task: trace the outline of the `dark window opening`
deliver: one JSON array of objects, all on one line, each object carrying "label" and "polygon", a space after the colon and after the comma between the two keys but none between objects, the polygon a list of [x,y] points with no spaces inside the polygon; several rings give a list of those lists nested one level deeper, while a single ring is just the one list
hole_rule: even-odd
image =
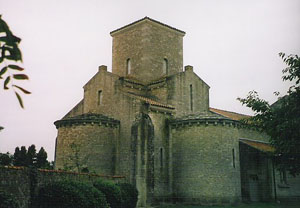
[{"label": "dark window opening", "polygon": [[190,86],[190,110],[193,111],[193,87],[191,83]]},{"label": "dark window opening", "polygon": [[163,61],[163,74],[169,75],[168,74],[168,61],[165,57]]},{"label": "dark window opening", "polygon": [[163,168],[163,148],[160,148],[160,167]]},{"label": "dark window opening", "polygon": [[131,73],[131,61],[129,57],[126,62],[126,73],[129,74]]},{"label": "dark window opening", "polygon": [[232,149],[232,154],[233,166],[235,169],[235,149]]},{"label": "dark window opening", "polygon": [[102,90],[99,90],[98,93],[98,105],[101,105],[102,103]]}]

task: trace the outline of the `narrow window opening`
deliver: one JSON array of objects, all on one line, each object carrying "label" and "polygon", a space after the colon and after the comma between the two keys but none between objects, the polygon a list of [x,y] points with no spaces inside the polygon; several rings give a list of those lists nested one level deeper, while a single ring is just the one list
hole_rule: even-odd
[{"label": "narrow window opening", "polygon": [[191,83],[190,86],[190,110],[193,111],[193,87]]},{"label": "narrow window opening", "polygon": [[98,105],[101,105],[102,103],[102,90],[99,90],[98,93]]},{"label": "narrow window opening", "polygon": [[235,169],[235,149],[233,147],[232,152],[232,156],[233,162],[233,166]]},{"label": "narrow window opening", "polygon": [[160,148],[160,167],[163,168],[163,148]]},{"label": "narrow window opening", "polygon": [[129,57],[126,62],[126,72],[127,74],[131,74],[131,61]]},{"label": "narrow window opening", "polygon": [[281,184],[288,185],[287,180],[286,170],[285,169],[281,169],[280,172],[280,180]]},{"label": "narrow window opening", "polygon": [[165,57],[163,61],[163,74],[169,75],[168,74],[168,61]]}]

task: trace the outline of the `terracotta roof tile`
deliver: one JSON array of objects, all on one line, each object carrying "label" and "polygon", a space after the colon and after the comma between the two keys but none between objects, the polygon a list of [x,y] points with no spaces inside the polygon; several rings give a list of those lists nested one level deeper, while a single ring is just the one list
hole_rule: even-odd
[{"label": "terracotta roof tile", "polygon": [[275,152],[275,148],[268,143],[259,141],[250,140],[244,139],[240,139],[241,142],[254,148],[260,151],[264,152],[273,153]]},{"label": "terracotta roof tile", "polygon": [[161,103],[150,98],[145,97],[140,95],[138,95],[131,93],[127,93],[134,97],[138,99],[142,100],[151,105],[157,106],[170,109],[175,109],[175,107],[173,107],[173,106]]},{"label": "terracotta roof tile", "polygon": [[214,108],[209,108],[209,110],[220,115],[224,116],[233,120],[239,121],[239,120],[251,117],[251,116],[243,114],[241,114],[233,112],[222,110]]}]

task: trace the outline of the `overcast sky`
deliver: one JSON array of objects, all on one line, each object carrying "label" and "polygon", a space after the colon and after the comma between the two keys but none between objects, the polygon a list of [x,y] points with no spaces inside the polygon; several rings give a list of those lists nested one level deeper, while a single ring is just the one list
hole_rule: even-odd
[{"label": "overcast sky", "polygon": [[250,90],[257,90],[260,96],[272,103],[277,99],[272,92],[279,91],[284,95],[289,85],[281,80],[281,71],[285,66],[277,54],[281,51],[290,54],[300,54],[300,0],[173,0],[84,0],[0,0],[0,13],[13,32],[23,40],[20,45],[24,60],[23,65],[30,80],[19,84],[33,93],[23,97],[25,110],[21,109],[13,92],[1,90],[4,82],[0,80],[0,125],[6,128],[0,132],[0,152],[9,152],[13,153],[16,146],[36,144],[38,150],[42,146],[47,150],[50,161],[54,159],[55,140],[57,132],[53,122],[61,118],[76,104],[83,98],[83,86],[97,71],[99,65],[107,65],[111,72],[111,58],[112,39],[109,32],[146,16],[187,32],[184,38],[184,65],[194,65],[194,70],[210,87],[210,106],[240,113],[251,114],[250,110],[240,104],[235,98],[240,97],[245,97]]}]

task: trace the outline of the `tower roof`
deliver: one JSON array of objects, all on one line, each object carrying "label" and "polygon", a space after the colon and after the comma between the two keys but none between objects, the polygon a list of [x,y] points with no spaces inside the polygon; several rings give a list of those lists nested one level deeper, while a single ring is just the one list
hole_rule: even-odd
[{"label": "tower roof", "polygon": [[112,36],[118,32],[119,32],[132,26],[146,21],[149,21],[159,25],[175,31],[181,33],[183,35],[185,35],[185,32],[176,28],[170,26],[153,19],[146,16],[147,17],[145,17],[141,19],[131,23],[122,27],[112,31],[111,33],[110,31],[110,35],[112,35]]}]

